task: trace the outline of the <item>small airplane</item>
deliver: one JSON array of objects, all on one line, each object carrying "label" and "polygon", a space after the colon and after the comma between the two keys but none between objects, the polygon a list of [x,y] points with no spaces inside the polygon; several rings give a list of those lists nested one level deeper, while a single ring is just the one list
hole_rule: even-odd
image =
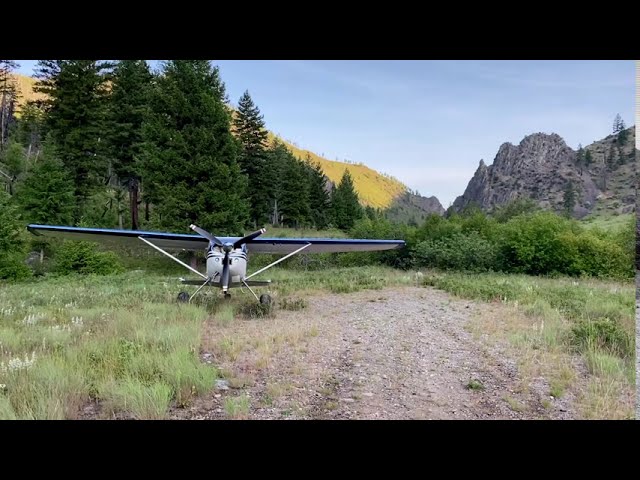
[{"label": "small airplane", "polygon": [[[47,237],[108,243],[114,241],[119,244],[136,244],[140,241],[162,253],[199,276],[205,281],[180,279],[184,285],[199,285],[198,289],[191,295],[186,292],[179,292],[178,301],[189,302],[206,286],[220,287],[226,299],[230,297],[229,288],[245,286],[259,302],[265,304],[271,303],[271,298],[267,293],[258,297],[250,286],[269,286],[271,281],[256,281],[250,279],[292,256],[303,251],[310,253],[328,253],[362,251],[376,251],[402,248],[406,242],[399,240],[349,239],[315,238],[258,238],[267,231],[263,228],[243,237],[217,237],[193,224],[189,227],[197,234],[183,234],[148,231],[93,228],[31,224],[26,227],[34,235]],[[197,250],[204,249],[206,253],[206,275],[200,272],[167,252],[166,249],[175,250]],[[287,254],[263,268],[247,276],[248,253]]]}]

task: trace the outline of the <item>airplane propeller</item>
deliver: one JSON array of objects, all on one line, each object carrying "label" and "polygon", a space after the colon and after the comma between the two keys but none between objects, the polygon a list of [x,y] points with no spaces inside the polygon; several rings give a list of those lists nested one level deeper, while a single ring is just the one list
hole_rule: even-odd
[{"label": "airplane propeller", "polygon": [[229,242],[224,243],[207,231],[191,223],[190,228],[223,250],[225,254],[223,261],[222,282],[222,286],[225,292],[229,285],[230,275],[228,258],[231,251],[242,246],[244,244],[250,241],[266,232],[266,228],[263,228],[237,240],[233,243]]}]

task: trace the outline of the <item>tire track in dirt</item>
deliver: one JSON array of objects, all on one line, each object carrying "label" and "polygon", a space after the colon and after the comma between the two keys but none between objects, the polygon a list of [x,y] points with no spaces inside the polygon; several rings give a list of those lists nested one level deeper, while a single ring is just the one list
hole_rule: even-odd
[{"label": "tire track in dirt", "polygon": [[[571,418],[571,409],[565,400],[550,408],[543,408],[541,401],[548,395],[545,385],[522,390],[518,376],[517,361],[509,356],[509,349],[477,340],[465,329],[472,317],[489,305],[454,298],[447,293],[430,288],[402,287],[335,295],[323,294],[308,297],[308,307],[300,311],[277,311],[277,322],[296,328],[298,324],[314,325],[318,335],[281,349],[270,359],[269,366],[256,372],[254,385],[240,389],[217,392],[201,400],[185,411],[175,411],[173,418],[226,418],[223,406],[225,398],[242,394],[251,397],[251,408],[247,418],[262,419],[490,419]],[[275,399],[266,397],[269,384],[288,384],[287,391]],[[249,328],[252,322],[263,322],[264,331],[269,331],[271,319],[245,321],[238,328]],[[218,333],[214,327],[209,334],[215,337]]]}]

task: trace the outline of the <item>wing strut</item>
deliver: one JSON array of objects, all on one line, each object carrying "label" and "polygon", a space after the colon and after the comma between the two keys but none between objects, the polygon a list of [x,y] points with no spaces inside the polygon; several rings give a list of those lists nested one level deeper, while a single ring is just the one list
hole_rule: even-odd
[{"label": "wing strut", "polygon": [[265,267],[244,278],[244,281],[248,280],[252,277],[260,273],[261,273],[270,268],[290,257],[298,253],[313,244],[311,243],[307,243],[302,247],[281,258]]},{"label": "wing strut", "polygon": [[175,257],[159,247],[158,247],[152,243],[141,236],[138,236],[138,238],[155,249],[159,251],[165,255],[169,257],[186,268],[190,270],[208,281],[208,277],[204,275]]}]

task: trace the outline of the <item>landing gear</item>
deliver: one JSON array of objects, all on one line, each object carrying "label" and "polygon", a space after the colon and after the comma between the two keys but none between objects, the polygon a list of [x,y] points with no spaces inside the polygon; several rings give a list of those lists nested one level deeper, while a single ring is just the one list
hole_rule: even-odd
[{"label": "landing gear", "polygon": [[272,301],[272,300],[271,296],[268,294],[262,294],[260,297],[259,302],[260,300],[260,304],[266,305],[270,305]]},{"label": "landing gear", "polygon": [[185,303],[189,301],[190,295],[186,292],[182,291],[184,292],[180,292],[177,297],[178,302]]}]

